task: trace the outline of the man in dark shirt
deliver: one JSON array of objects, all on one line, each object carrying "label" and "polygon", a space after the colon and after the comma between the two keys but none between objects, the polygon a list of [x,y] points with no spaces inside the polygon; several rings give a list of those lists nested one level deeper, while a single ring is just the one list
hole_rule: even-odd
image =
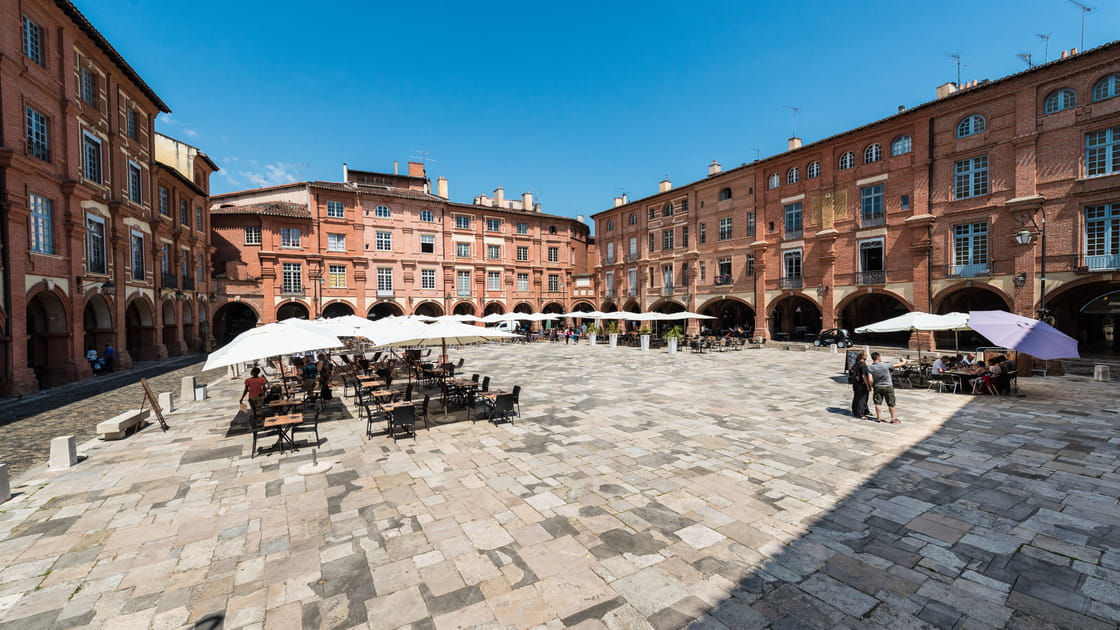
[{"label": "man in dark shirt", "polygon": [[851,405],[852,416],[858,418],[870,417],[868,405],[868,398],[872,385],[872,381],[866,364],[867,354],[861,350],[849,372],[849,377],[853,390],[853,397]]}]

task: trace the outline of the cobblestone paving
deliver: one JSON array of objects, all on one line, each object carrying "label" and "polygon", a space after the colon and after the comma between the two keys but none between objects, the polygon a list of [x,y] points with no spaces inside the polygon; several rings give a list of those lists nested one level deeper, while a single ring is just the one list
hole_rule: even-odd
[{"label": "cobblestone paving", "polygon": [[205,355],[194,355],[178,358],[159,364],[139,364],[134,370],[116,373],[61,387],[21,400],[0,400],[0,424],[4,437],[0,444],[0,463],[8,463],[10,475],[15,476],[36,464],[48,460],[50,439],[64,435],[74,435],[77,442],[81,443],[96,436],[96,424],[129,409],[138,408],[144,394],[138,379],[145,376],[155,392],[172,391],[178,400],[182,376],[198,376],[200,384],[224,375],[224,369],[202,373]]},{"label": "cobblestone paving", "polygon": [[224,381],[212,390],[213,400],[187,405],[170,417],[170,432],[148,429],[122,442],[86,444],[86,460],[68,471],[31,470],[17,482],[18,497],[0,507],[0,627],[229,628],[731,628],[1115,628],[1120,620],[1120,485],[1115,387],[1074,377],[1022,380],[1025,398],[980,398],[921,390],[899,391],[900,425],[875,424],[847,417],[848,388],[838,376],[843,355],[759,350],[699,356],[640,352],[629,348],[543,345],[467,348],[465,370],[493,376],[495,388],[523,384],[521,419],[497,427],[484,422],[435,425],[414,439],[363,438],[364,424],[338,410],[321,427],[320,458],[334,464],[327,474],[301,474],[310,452],[249,458],[249,437],[235,429],[239,383]]}]

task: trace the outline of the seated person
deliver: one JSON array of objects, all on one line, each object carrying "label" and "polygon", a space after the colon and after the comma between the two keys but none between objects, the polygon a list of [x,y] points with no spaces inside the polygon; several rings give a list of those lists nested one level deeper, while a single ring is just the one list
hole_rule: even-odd
[{"label": "seated person", "polygon": [[934,361],[932,365],[931,372],[936,375],[943,374],[949,369],[949,362],[950,360],[948,356],[941,356]]},{"label": "seated person", "polygon": [[310,392],[314,390],[318,374],[316,363],[308,361],[302,367],[302,391],[306,393]]}]

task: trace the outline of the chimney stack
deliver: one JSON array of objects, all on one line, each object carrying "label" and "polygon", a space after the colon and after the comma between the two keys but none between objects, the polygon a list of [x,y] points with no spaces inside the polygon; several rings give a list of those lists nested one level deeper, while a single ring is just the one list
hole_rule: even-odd
[{"label": "chimney stack", "polygon": [[660,181],[659,186],[659,192],[662,193],[666,192],[672,189],[672,184],[667,176],[662,180]]},{"label": "chimney stack", "polygon": [[438,196],[444,199],[449,199],[448,192],[448,182],[446,178],[442,176],[437,179],[437,196]]},{"label": "chimney stack", "polygon": [[522,208],[527,211],[532,210],[533,206],[533,196],[531,192],[526,191],[522,195]]},{"label": "chimney stack", "polygon": [[954,93],[958,90],[958,86],[952,82],[948,82],[936,87],[936,98],[941,99]]},{"label": "chimney stack", "polygon": [[348,165],[347,163],[343,163],[342,168],[343,176],[342,180],[344,183],[349,181],[348,169]]},{"label": "chimney stack", "polygon": [[802,145],[802,139],[796,136],[789,138],[788,143],[788,150],[792,151],[801,147]]},{"label": "chimney stack", "polygon": [[393,162],[393,174],[398,176],[399,172],[399,163],[396,159]]},{"label": "chimney stack", "polygon": [[504,190],[502,186],[498,186],[494,191],[495,207],[503,208],[505,207],[504,194]]},{"label": "chimney stack", "polygon": [[712,176],[721,172],[721,165],[714,159],[710,165],[709,164],[708,171],[708,175]]},{"label": "chimney stack", "polygon": [[1064,49],[1061,53],[1061,57],[1062,59],[1066,59],[1069,55],[1069,51],[1065,50]]},{"label": "chimney stack", "polygon": [[898,113],[901,113],[905,111],[906,107],[905,105],[899,105],[898,108]]},{"label": "chimney stack", "polygon": [[1078,53],[1078,49],[1075,47],[1070,50],[1070,56],[1075,55]]},{"label": "chimney stack", "polygon": [[408,175],[411,177],[426,177],[426,170],[423,162],[418,162],[408,161]]}]

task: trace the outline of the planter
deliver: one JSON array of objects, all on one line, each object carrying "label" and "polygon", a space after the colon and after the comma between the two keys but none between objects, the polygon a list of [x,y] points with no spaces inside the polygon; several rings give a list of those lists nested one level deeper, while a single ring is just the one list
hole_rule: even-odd
[{"label": "planter", "polygon": [[613,348],[617,347],[618,335],[617,333],[611,333],[608,335],[609,343],[609,347]]},{"label": "planter", "polygon": [[641,351],[649,351],[650,345],[650,335],[646,334],[640,336]]},{"label": "planter", "polygon": [[667,340],[668,344],[667,347],[668,349],[668,353],[672,354],[677,352],[678,346],[678,339],[674,337]]},{"label": "planter", "polygon": [[597,333],[590,333],[589,338],[589,343],[592,347],[593,346],[597,343]]}]

